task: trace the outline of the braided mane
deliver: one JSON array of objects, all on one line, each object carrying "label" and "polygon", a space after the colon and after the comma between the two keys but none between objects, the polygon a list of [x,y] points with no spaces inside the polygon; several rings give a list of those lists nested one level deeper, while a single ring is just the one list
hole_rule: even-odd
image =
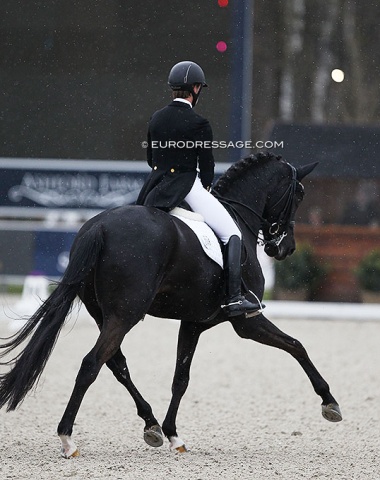
[{"label": "braided mane", "polygon": [[282,157],[274,154],[270,152],[258,152],[260,153],[250,155],[242,159],[230,166],[228,170],[221,176],[215,185],[214,189],[218,194],[222,195],[226,193],[226,192],[234,182],[245,175],[248,170],[252,167],[254,163],[259,164],[259,163],[268,162],[273,159],[277,160],[281,160]]}]

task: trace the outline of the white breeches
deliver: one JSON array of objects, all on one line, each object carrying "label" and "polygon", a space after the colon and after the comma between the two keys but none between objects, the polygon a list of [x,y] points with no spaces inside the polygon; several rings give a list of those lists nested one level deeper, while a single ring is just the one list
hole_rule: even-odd
[{"label": "white breeches", "polygon": [[220,239],[223,244],[227,244],[231,236],[236,235],[241,239],[242,235],[238,227],[222,204],[209,192],[204,188],[199,177],[197,176],[192,188],[185,199],[193,211],[202,215],[205,221]]}]

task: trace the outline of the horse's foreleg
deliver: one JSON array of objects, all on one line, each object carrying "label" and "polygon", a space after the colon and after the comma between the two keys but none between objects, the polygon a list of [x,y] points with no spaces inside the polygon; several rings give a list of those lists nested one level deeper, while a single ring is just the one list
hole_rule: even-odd
[{"label": "horse's foreleg", "polygon": [[107,363],[107,365],[120,383],[125,386],[135,402],[138,414],[145,422],[144,435],[144,439],[150,446],[157,447],[161,446],[163,443],[163,436],[161,428],[153,414],[151,407],[148,402],[146,402],[137,389],[131,379],[125,358],[120,349],[116,353]]},{"label": "horse's foreleg", "polygon": [[251,339],[260,343],[278,348],[287,352],[293,356],[299,363],[309,378],[315,391],[322,398],[322,414],[324,418],[330,421],[335,422],[342,420],[342,417],[338,403],[332,395],[328,384],[323,378],[311,361],[305,349],[301,343],[283,332],[262,315],[251,319],[231,322],[233,327],[238,335],[243,338]]},{"label": "horse's foreleg", "polygon": [[173,451],[182,452],[186,452],[186,447],[184,443],[177,435],[176,422],[176,418],[181,399],[186,391],[188,386],[190,373],[190,368],[194,353],[201,333],[210,328],[210,326],[193,323],[181,322],[178,338],[176,366],[172,386],[172,398],[164,421],[162,425],[162,429],[165,435],[170,440],[170,447]]},{"label": "horse's foreleg", "polygon": [[126,333],[126,326],[116,322],[110,329],[103,329],[93,349],[84,357],[76,379],[74,388],[69,401],[62,418],[58,426],[57,431],[62,443],[61,453],[64,458],[70,458],[80,455],[77,448],[71,437],[74,422],[78,411],[85,394],[89,387],[95,380],[101,368],[117,351]]}]

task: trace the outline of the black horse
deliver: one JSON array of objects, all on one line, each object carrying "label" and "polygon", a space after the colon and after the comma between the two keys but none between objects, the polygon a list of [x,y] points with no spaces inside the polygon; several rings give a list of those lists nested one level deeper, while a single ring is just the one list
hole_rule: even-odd
[{"label": "black horse", "polygon": [[[171,448],[180,451],[186,451],[184,443],[177,435],[176,418],[179,405],[188,385],[190,367],[200,334],[218,324],[229,320],[222,309],[224,288],[223,272],[219,265],[206,256],[190,228],[180,220],[158,209],[138,206],[124,206],[101,213],[84,224],[74,242],[68,267],[59,285],[20,331],[0,345],[2,358],[31,336],[30,341],[18,355],[2,364],[13,366],[8,372],[0,376],[0,407],[8,403],[8,410],[15,409],[38,380],[49,357],[74,300],[78,295],[99,327],[100,334],[94,347],[83,359],[71,397],[58,427],[58,433],[62,442],[62,455],[67,458],[78,455],[78,450],[71,438],[74,421],[86,391],[95,380],[105,362],[118,381],[124,385],[135,401],[138,414],[145,422],[144,439],[151,446],[163,445],[163,434],[169,439]],[[307,165],[297,169],[270,153],[251,156],[231,166],[215,185],[214,193],[230,210],[242,231],[245,244],[243,259],[243,284],[262,298],[264,287],[263,275],[257,257],[256,248],[260,229],[267,254],[281,260],[295,251],[295,242],[293,233],[295,212],[303,197],[302,180],[317,164]],[[172,398],[161,428],[149,405],[133,384],[120,346],[124,337],[147,313],[157,317],[180,319],[176,367],[172,387]],[[238,336],[282,349],[289,353],[297,360],[308,376],[316,392],[322,399],[322,414],[328,421],[340,421],[342,417],[338,404],[330,392],[328,385],[315,368],[300,342],[288,336],[275,326],[262,313],[252,318],[241,316],[230,321]]]}]

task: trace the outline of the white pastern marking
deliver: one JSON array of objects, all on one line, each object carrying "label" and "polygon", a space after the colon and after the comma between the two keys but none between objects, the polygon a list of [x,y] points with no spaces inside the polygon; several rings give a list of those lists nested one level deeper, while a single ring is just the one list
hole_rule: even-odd
[{"label": "white pastern marking", "polygon": [[170,443],[169,446],[170,450],[174,451],[175,450],[180,447],[185,446],[184,442],[180,439],[180,437],[173,436],[169,438]]},{"label": "white pastern marking", "polygon": [[64,435],[59,435],[60,438],[62,443],[61,451],[61,455],[65,458],[70,458],[77,450],[76,444],[72,441],[70,436]]}]

